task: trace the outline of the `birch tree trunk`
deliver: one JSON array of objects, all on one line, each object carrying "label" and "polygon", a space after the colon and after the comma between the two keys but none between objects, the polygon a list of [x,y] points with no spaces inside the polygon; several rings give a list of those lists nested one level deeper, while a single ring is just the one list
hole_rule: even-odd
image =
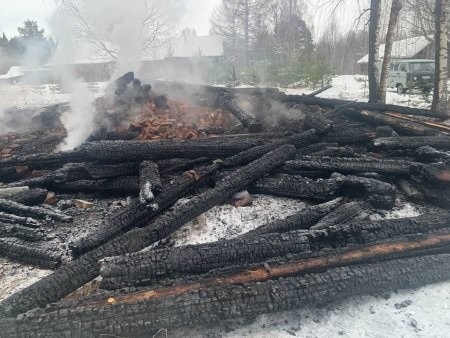
[{"label": "birch tree trunk", "polygon": [[378,93],[378,101],[381,103],[386,103],[387,80],[389,73],[390,62],[395,30],[397,26],[398,18],[400,12],[402,8],[401,0],[393,0],[391,9],[389,22],[386,37],[385,47],[383,60],[381,72],[379,88]]},{"label": "birch tree trunk", "polygon": [[448,39],[447,35],[448,30],[447,23],[449,0],[436,0],[435,3],[435,78],[433,100],[432,105],[432,109],[441,112],[447,112],[447,102],[448,94],[447,85],[448,71],[447,67],[448,57]]},{"label": "birch tree trunk", "polygon": [[379,76],[379,71],[378,67],[379,56],[380,16],[380,8],[381,0],[371,0],[370,11],[369,36],[369,44],[368,67],[369,93],[369,103],[376,103],[378,100]]}]

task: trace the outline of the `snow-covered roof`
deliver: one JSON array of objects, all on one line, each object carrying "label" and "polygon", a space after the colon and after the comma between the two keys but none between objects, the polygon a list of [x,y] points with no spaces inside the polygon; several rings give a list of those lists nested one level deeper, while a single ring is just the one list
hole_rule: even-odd
[{"label": "snow-covered roof", "polygon": [[[428,36],[421,36],[404,39],[396,41],[393,43],[391,55],[392,58],[412,58],[425,48],[431,43],[430,39],[433,40],[434,36],[430,35]],[[381,60],[384,56],[385,44],[381,44],[379,50],[379,56]],[[368,63],[368,54],[363,57],[357,62],[359,64]]]}]

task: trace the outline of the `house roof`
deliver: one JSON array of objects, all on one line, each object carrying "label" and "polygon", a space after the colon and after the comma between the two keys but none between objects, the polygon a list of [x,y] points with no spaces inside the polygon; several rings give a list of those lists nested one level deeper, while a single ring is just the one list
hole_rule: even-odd
[{"label": "house roof", "polygon": [[[429,40],[434,38],[432,34],[428,36],[421,36],[404,39],[396,41],[393,43],[391,55],[392,58],[412,58],[425,48],[433,42]],[[384,55],[385,44],[381,44],[379,50],[379,58],[382,59]],[[356,62],[359,64],[368,63],[368,54]]]}]

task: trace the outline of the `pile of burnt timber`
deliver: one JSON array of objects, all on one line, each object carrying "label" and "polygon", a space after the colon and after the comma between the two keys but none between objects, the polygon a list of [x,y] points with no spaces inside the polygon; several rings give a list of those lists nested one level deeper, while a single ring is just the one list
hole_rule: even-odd
[{"label": "pile of burnt timber", "polygon": [[[323,99],[313,96],[290,97],[271,89],[234,89],[159,82],[154,90],[127,73],[116,83],[115,99],[118,116],[128,116],[131,106],[145,107],[157,115],[168,114],[177,100],[190,100],[214,110],[214,122],[221,111],[236,117],[240,126],[212,126],[215,136],[192,129],[196,136],[177,129],[184,139],[161,138],[168,130],[154,136],[155,125],[150,122],[133,122],[140,127],[137,137],[126,133],[99,133],[71,152],[9,155],[0,161],[0,176],[7,187],[0,189],[0,255],[55,270],[43,278],[0,302],[0,331],[9,337],[33,335],[102,335],[128,336],[153,335],[161,328],[213,323],[224,319],[251,318],[261,314],[292,309],[308,304],[321,305],[351,296],[420,286],[450,279],[450,210],[450,161],[450,137],[436,112],[389,105],[375,105]],[[251,193],[285,197],[305,201],[309,206],[286,218],[273,220],[237,237],[204,244],[172,247],[164,240],[187,223],[214,207],[230,201],[233,195],[245,190]],[[66,251],[56,250],[47,231],[71,222],[76,213],[40,205],[55,196],[103,198],[131,197],[126,206],[110,213],[94,226],[84,224],[87,230],[74,236],[65,236]],[[424,211],[421,216],[396,219],[380,219],[372,216],[394,208],[403,199],[421,203]],[[100,275],[100,291],[73,301],[64,298]],[[284,103],[289,117],[273,117]],[[150,140],[141,139],[151,134]]]}]

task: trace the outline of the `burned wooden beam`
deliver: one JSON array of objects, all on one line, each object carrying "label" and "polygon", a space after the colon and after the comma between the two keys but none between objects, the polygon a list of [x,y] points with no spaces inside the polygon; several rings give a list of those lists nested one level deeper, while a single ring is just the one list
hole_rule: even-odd
[{"label": "burned wooden beam", "polygon": [[393,128],[396,132],[402,135],[411,136],[417,136],[434,135],[438,133],[437,131],[433,129],[414,122],[402,120],[395,117],[389,116],[381,113],[355,109],[349,108],[345,108],[338,111],[343,114],[353,119],[377,126],[389,126]]},{"label": "burned wooden beam", "polygon": [[291,144],[300,149],[313,143],[318,141],[319,139],[315,130],[309,130],[301,134],[294,135],[274,141],[270,143],[256,147],[254,147],[235,155],[228,158],[223,161],[223,165],[226,167],[233,167],[246,164],[279,147],[285,144]]},{"label": "burned wooden beam", "polygon": [[27,206],[33,206],[38,205],[44,203],[45,200],[47,196],[48,191],[44,189],[41,189],[37,188],[35,189],[30,189],[27,191],[23,191],[18,193],[13,196],[8,198],[9,199],[18,203],[23,204]]},{"label": "burned wooden beam", "polygon": [[0,222],[12,224],[16,224],[30,228],[37,228],[41,226],[41,223],[37,220],[34,219],[30,217],[23,217],[12,214],[4,213],[5,212],[0,212]]},{"label": "burned wooden beam", "polygon": [[313,97],[318,95],[332,88],[333,86],[330,84],[327,85],[321,88],[306,95],[306,96]]},{"label": "burned wooden beam", "polygon": [[34,241],[39,241],[45,239],[45,232],[41,229],[36,229],[20,225],[8,223],[4,223],[0,221],[0,238],[13,237],[33,242]]},{"label": "burned wooden beam", "polygon": [[322,114],[318,113],[309,113],[307,114],[306,114],[304,119],[305,127],[308,129],[315,129],[319,135],[323,135],[322,136],[327,134],[333,129],[334,125],[333,121],[330,120],[323,116]]},{"label": "burned wooden beam", "polygon": [[158,167],[161,173],[161,175],[169,175],[190,170],[197,166],[202,165],[204,165],[210,161],[210,159],[206,157],[201,157],[196,159],[190,160],[182,160],[179,162],[172,165],[170,165],[166,168],[161,166],[158,162]]},{"label": "burned wooden beam", "polygon": [[292,172],[299,171],[315,171],[338,172],[342,174],[355,174],[371,172],[389,176],[409,176],[411,173],[411,167],[420,165],[417,163],[401,160],[393,160],[369,158],[350,158],[330,157],[304,156],[297,160],[288,161],[284,167]]},{"label": "burned wooden beam", "polygon": [[408,115],[424,116],[442,119],[448,118],[443,113],[426,109],[413,108],[409,107],[389,104],[370,103],[364,102],[358,102],[346,100],[311,97],[303,95],[280,95],[280,101],[290,105],[302,103],[308,105],[316,105],[327,108],[353,108],[359,110],[365,110],[381,112],[396,112]]},{"label": "burned wooden beam", "polygon": [[299,198],[318,201],[328,201],[337,197],[344,196],[357,197],[365,197],[372,206],[381,208],[390,209],[395,205],[396,190],[394,185],[365,177],[347,176],[333,174],[330,179],[316,180],[293,175],[281,175],[277,178],[265,178],[252,185],[251,192],[279,196],[284,197]]},{"label": "burned wooden beam", "polygon": [[373,143],[375,147],[384,150],[393,150],[416,149],[421,148],[427,146],[442,150],[450,150],[450,136],[418,136],[414,137],[402,137],[380,138],[374,140]]},{"label": "burned wooden beam", "polygon": [[0,199],[0,210],[6,212],[19,215],[32,217],[40,219],[45,219],[48,217],[55,220],[66,222],[71,221],[72,217],[62,213],[56,209],[52,210],[48,208],[38,207],[32,207],[21,204],[10,200]]},{"label": "burned wooden beam", "polygon": [[321,219],[338,207],[342,202],[342,198],[337,198],[337,199],[321,204],[309,207],[307,207],[299,212],[289,216],[284,219],[280,219],[258,227],[240,236],[254,236],[269,233],[285,232],[297,230],[305,230],[316,224]]},{"label": "burned wooden beam", "polygon": [[329,214],[325,216],[316,224],[311,227],[310,230],[317,230],[326,229],[333,226],[339,226],[339,225],[351,222],[361,221],[368,218],[369,214],[364,209],[361,205],[361,203],[355,202],[351,202],[343,205],[330,212]]},{"label": "burned wooden beam", "polygon": [[340,130],[337,128],[322,138],[322,142],[333,143],[337,143],[340,145],[365,145],[373,143],[373,140],[377,138],[376,132],[369,132],[364,130],[352,129]]},{"label": "burned wooden beam", "polygon": [[236,102],[232,98],[228,97],[223,97],[222,104],[224,109],[232,113],[242,124],[244,126],[252,133],[257,133],[262,131],[262,125],[258,122],[246,112],[240,108]]},{"label": "burned wooden beam", "polygon": [[139,190],[140,188],[139,197],[141,204],[149,204],[154,200],[156,195],[160,193],[162,188],[160,175],[159,170],[157,164],[151,161],[145,161],[140,164],[139,183]]},{"label": "burned wooden beam", "polygon": [[[17,319],[8,319],[0,321],[0,328],[9,338],[30,335],[82,334],[94,336],[104,334],[127,336],[141,336],[155,333],[162,327],[167,328],[210,324],[224,320],[241,318],[252,319],[259,315],[290,310],[307,305],[322,306],[326,304],[358,295],[392,291],[402,288],[413,288],[450,279],[450,255],[442,254],[419,257],[401,259],[322,270],[322,272],[299,275],[296,271],[300,268],[304,268],[310,262],[300,262],[295,266],[283,266],[271,273],[260,269],[244,275],[232,276],[226,280],[227,284],[221,286],[215,281],[207,281],[202,284],[195,284],[157,290],[148,290],[131,294],[91,302],[62,304],[46,310],[30,313]],[[292,276],[280,279],[271,279],[273,274]],[[231,282],[233,278],[239,282]]]},{"label": "burned wooden beam", "polygon": [[64,181],[62,182],[53,182],[49,185],[46,186],[56,192],[71,193],[98,193],[100,194],[117,196],[126,194],[135,195],[139,192],[139,180],[138,176],[131,176],[129,177],[119,177],[107,179],[89,180]]},{"label": "burned wooden beam", "polygon": [[20,156],[13,156],[8,159],[0,160],[0,168],[15,166],[29,166],[37,169],[58,168],[62,167],[64,164],[72,162],[80,162],[84,155],[79,152],[75,151],[65,151],[67,152],[51,153],[44,153],[28,155]]},{"label": "burned wooden beam", "polygon": [[102,264],[101,273],[103,280],[102,284],[104,288],[115,289],[125,287],[150,285],[163,278],[186,274],[198,274],[205,273],[211,270],[234,265],[262,262],[273,257],[280,257],[297,253],[321,250],[325,248],[345,247],[351,244],[373,243],[398,236],[409,234],[424,233],[450,227],[450,221],[444,218],[450,215],[444,212],[437,215],[429,214],[412,218],[376,221],[362,221],[363,217],[358,221],[347,224],[341,223],[361,215],[365,212],[359,207],[354,205],[347,205],[335,210],[333,216],[323,220],[319,228],[309,231],[294,231],[283,233],[273,233],[256,236],[242,236],[237,238],[210,243],[134,253],[124,256],[109,258]]},{"label": "burned wooden beam", "polygon": [[186,223],[216,205],[222,203],[232,195],[259,178],[295,156],[295,148],[291,146],[282,146],[237,171],[217,183],[215,188],[189,200],[189,201],[159,218],[150,224],[142,228],[136,228],[112,240],[85,254],[76,260],[61,267],[53,273],[7,298],[0,303],[0,314],[7,316],[13,316],[37,307],[41,307],[58,300],[80,287],[94,278],[99,274],[99,260],[106,257],[121,255],[125,253],[138,251],[166,237]]},{"label": "burned wooden beam", "polygon": [[61,263],[62,254],[49,247],[44,248],[34,244],[33,243],[11,238],[0,238],[0,255],[9,258],[13,260],[30,264],[43,268],[48,268],[53,269],[58,267]]},{"label": "burned wooden beam", "polygon": [[172,140],[150,141],[105,141],[86,143],[80,146],[79,150],[88,159],[97,161],[116,162],[142,161],[152,159],[161,159],[177,157],[189,158],[193,159],[201,157],[219,158],[228,157],[258,145],[262,145],[265,141],[258,139],[254,140],[250,139],[237,139],[222,137],[192,140]]},{"label": "burned wooden beam", "polygon": [[363,155],[356,152],[354,148],[350,146],[345,146],[343,147],[327,147],[324,149],[313,153],[310,155],[317,157],[338,157],[353,158],[362,157]]}]

